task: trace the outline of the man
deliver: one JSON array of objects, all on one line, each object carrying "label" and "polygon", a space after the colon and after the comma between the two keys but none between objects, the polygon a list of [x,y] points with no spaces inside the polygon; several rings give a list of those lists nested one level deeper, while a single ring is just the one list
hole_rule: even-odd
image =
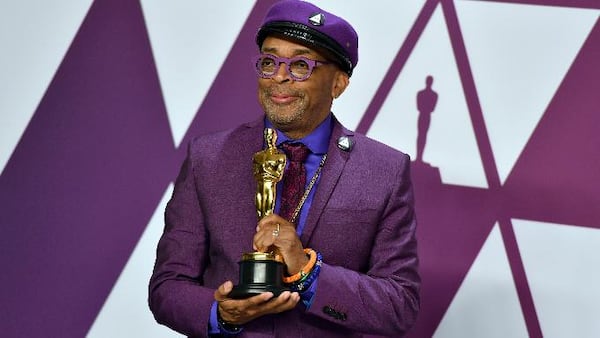
[{"label": "man", "polygon": [[[157,321],[189,336],[292,337],[362,337],[370,335],[401,336],[414,324],[419,306],[419,280],[415,233],[416,225],[408,156],[382,144],[345,129],[331,112],[332,101],[343,93],[358,59],[358,37],[353,28],[344,20],[309,3],[301,1],[280,1],[270,8],[256,37],[260,52],[255,65],[258,76],[258,97],[265,114],[264,118],[227,131],[203,136],[192,141],[167,208],[165,229],[158,246],[156,264],[149,288],[149,304]],[[291,212],[286,210],[285,191],[278,183],[275,212],[256,222],[255,197],[256,183],[253,177],[252,155],[263,148],[263,131],[266,126],[277,130],[277,146],[287,149],[301,143],[308,154],[302,164],[306,175],[302,201]],[[238,260],[250,247],[262,252],[275,247],[283,258],[286,274],[293,291],[285,291],[276,297],[270,291],[245,299],[232,299],[228,297],[238,276]],[[291,178],[286,168],[282,183]],[[295,161],[289,152],[288,168]]]}]

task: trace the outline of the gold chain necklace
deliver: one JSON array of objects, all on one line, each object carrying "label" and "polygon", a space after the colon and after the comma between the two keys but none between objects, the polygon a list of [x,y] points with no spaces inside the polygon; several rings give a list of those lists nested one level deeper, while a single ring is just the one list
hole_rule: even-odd
[{"label": "gold chain necklace", "polygon": [[294,224],[298,216],[302,207],[311,191],[318,178],[326,160],[327,156],[327,154],[325,154],[322,159],[315,173],[312,177],[307,188],[305,189],[304,193],[299,202],[297,207],[295,209],[289,221]]}]

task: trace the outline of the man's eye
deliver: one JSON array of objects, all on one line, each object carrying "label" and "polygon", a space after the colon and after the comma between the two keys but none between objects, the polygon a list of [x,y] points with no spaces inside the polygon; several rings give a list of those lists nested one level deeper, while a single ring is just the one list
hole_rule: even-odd
[{"label": "man's eye", "polygon": [[270,67],[274,65],[274,61],[271,59],[263,59],[261,63],[262,66],[265,67]]},{"label": "man's eye", "polygon": [[294,62],[292,66],[297,69],[308,69],[308,64],[304,61],[300,60],[295,62]]}]

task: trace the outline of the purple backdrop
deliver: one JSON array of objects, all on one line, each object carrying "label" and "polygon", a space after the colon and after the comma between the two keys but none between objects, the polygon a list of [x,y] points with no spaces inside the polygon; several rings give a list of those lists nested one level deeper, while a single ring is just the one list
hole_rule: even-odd
[{"label": "purple backdrop", "polygon": [[[273,1],[257,1],[179,148],[174,145],[141,6],[137,1],[96,0],[92,6],[0,177],[0,268],[0,330],[5,337],[51,336],[58,337],[81,337],[87,333],[165,191],[176,175],[188,140],[199,133],[220,129],[254,118],[260,114],[255,92],[255,77],[246,62],[240,62],[238,56],[251,54],[255,50],[254,33],[266,9]],[[482,189],[443,184],[436,168],[415,164],[413,170],[416,191],[423,281],[422,313],[411,337],[431,337],[495,222],[499,223],[530,337],[541,337],[542,333],[511,222],[512,218],[519,218],[600,228],[600,100],[600,22],[596,24],[563,81],[505,183],[501,184],[452,0],[427,1],[358,126],[356,131],[367,133],[436,6],[441,2],[447,23],[489,188]],[[565,1],[515,1],[509,2],[592,8],[600,8],[597,0]],[[235,93],[235,100],[223,100],[222,93]]]}]

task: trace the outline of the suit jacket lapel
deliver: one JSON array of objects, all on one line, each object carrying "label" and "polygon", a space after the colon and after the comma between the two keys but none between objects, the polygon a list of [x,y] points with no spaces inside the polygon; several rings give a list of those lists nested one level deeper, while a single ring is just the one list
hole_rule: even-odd
[{"label": "suit jacket lapel", "polygon": [[243,223],[243,229],[246,236],[251,239],[254,234],[255,225],[257,220],[254,202],[256,191],[256,183],[253,177],[252,168],[252,160],[254,153],[263,149],[263,137],[264,123],[262,118],[245,124],[234,130],[227,136],[229,141],[234,147],[227,147],[233,152],[232,156],[236,158],[231,161],[231,166],[227,167],[228,173],[228,177],[241,180],[237,186],[236,193],[238,198],[237,203],[241,203],[238,211],[244,215],[240,218],[248,220]]},{"label": "suit jacket lapel", "polygon": [[352,137],[353,133],[342,126],[334,116],[334,125],[329,144],[326,162],[322,170],[321,177],[319,181],[303,231],[301,235],[301,239],[303,246],[307,246],[314,230],[336,186],[343,171],[350,154],[350,152],[341,150],[337,145],[337,140],[342,136]]}]

